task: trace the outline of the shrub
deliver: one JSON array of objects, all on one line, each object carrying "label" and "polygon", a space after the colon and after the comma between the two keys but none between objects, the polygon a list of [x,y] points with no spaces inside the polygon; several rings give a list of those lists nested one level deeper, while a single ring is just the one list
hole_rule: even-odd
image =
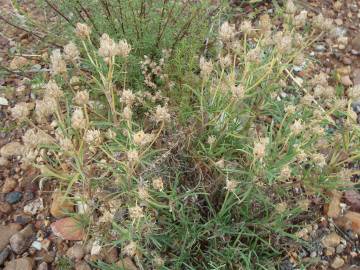
[{"label": "shrub", "polygon": [[[319,33],[308,25],[305,12],[298,14],[290,4],[285,8],[283,29],[275,29],[269,16],[262,14],[257,24],[244,20],[238,28],[224,20],[216,28],[216,43],[200,49],[205,37],[196,38],[198,31],[188,30],[189,36],[175,47],[171,36],[178,33],[179,26],[192,20],[192,14],[189,10],[175,23],[173,14],[170,19],[174,24],[159,42],[156,27],[165,21],[160,10],[170,13],[173,5],[177,12],[190,6],[188,2],[169,1],[159,2],[142,18],[144,1],[132,1],[124,15],[129,21],[127,32],[121,30],[123,26],[110,14],[104,19],[97,18],[98,1],[91,1],[88,7],[94,16],[90,24],[76,24],[76,38],[61,50],[53,50],[51,57],[52,79],[45,85],[42,99],[37,100],[34,113],[36,121],[28,120],[29,108],[23,103],[12,109],[13,116],[20,121],[26,119],[34,126],[24,134],[24,164],[32,164],[39,167],[45,179],[57,179],[59,185],[76,204],[87,210],[77,214],[90,232],[92,240],[120,247],[122,256],[133,258],[142,269],[271,269],[275,268],[288,246],[295,244],[297,231],[301,226],[298,221],[299,214],[309,210],[309,196],[318,195],[336,186],[341,177],[351,175],[344,165],[356,158],[359,130],[351,124],[355,121],[346,101],[335,95],[323,73],[303,82],[294,75],[297,69],[311,70],[311,61],[304,56],[304,51]],[[318,16],[314,23],[331,26],[330,22]],[[75,7],[76,1],[62,5],[62,12]],[[103,269],[116,269],[101,262],[93,262]],[[141,58],[141,73],[132,70]],[[341,161],[341,153],[345,147],[349,157]],[[141,43],[135,42],[135,36],[142,34]],[[198,53],[195,69],[194,53]],[[194,25],[204,33],[202,26]]]}]

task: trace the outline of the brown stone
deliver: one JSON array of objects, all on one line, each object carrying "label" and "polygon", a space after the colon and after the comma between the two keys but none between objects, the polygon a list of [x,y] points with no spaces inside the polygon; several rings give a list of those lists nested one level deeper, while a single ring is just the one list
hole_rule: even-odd
[{"label": "brown stone", "polygon": [[67,250],[66,254],[70,259],[74,259],[78,261],[79,261],[85,256],[85,252],[83,246],[80,244],[75,244]]},{"label": "brown stone", "polygon": [[118,261],[119,257],[118,251],[116,247],[109,247],[111,248],[104,249],[103,252],[103,256],[105,260],[106,263],[111,264],[116,263]]},{"label": "brown stone", "polygon": [[33,230],[33,226],[34,225],[30,224],[23,229],[12,236],[9,241],[12,249],[15,253],[20,254],[21,254],[27,250],[30,246],[33,240],[34,239],[32,239],[35,234]]},{"label": "brown stone", "polygon": [[74,210],[73,204],[69,201],[69,199],[65,197],[63,193],[59,191],[55,191],[52,197],[52,201],[50,211],[51,215],[55,217],[56,218],[61,218],[66,217],[68,213],[72,213]]},{"label": "brown stone", "polygon": [[345,263],[345,262],[341,257],[337,256],[336,256],[331,265],[332,268],[334,269],[338,269],[344,265]]},{"label": "brown stone", "polygon": [[339,216],[341,211],[340,205],[340,201],[342,196],[342,193],[338,191],[332,191],[332,193],[331,200],[328,207],[327,214],[330,217],[335,218]]},{"label": "brown stone", "polygon": [[29,61],[25,58],[21,56],[15,56],[11,62],[10,63],[9,68],[12,70],[16,70],[21,68],[27,64],[28,62]]},{"label": "brown stone", "polygon": [[76,262],[75,269],[76,270],[91,270],[90,266],[84,261],[82,261],[77,263]]},{"label": "brown stone", "polygon": [[322,244],[327,248],[331,247],[335,248],[336,247],[340,244],[341,240],[341,238],[337,233],[333,232],[332,232],[323,239],[322,240]]},{"label": "brown stone", "polygon": [[13,260],[6,264],[4,270],[32,270],[34,265],[34,261],[30,258],[28,257],[24,257],[26,258],[21,258]]},{"label": "brown stone", "polygon": [[17,181],[16,180],[11,178],[7,178],[5,181],[5,182],[2,188],[2,192],[4,193],[8,193],[12,191],[16,188],[17,184]]},{"label": "brown stone", "polygon": [[10,238],[15,234],[21,229],[21,226],[17,224],[10,224],[6,226],[2,225],[0,225],[0,251],[4,249],[9,243]]},{"label": "brown stone", "polygon": [[122,259],[115,264],[121,267],[125,270],[138,270],[138,269],[135,265],[131,259],[132,258],[126,257],[123,259]]},{"label": "brown stone", "polygon": [[54,234],[55,235],[65,240],[69,240],[78,241],[83,240],[85,236],[85,232],[84,230],[77,221],[73,218],[67,217],[69,218],[64,218],[57,221],[51,224],[51,228]]},{"label": "brown stone", "polygon": [[356,212],[360,212],[360,194],[358,191],[354,190],[349,190],[344,192],[344,197],[346,204],[351,208],[349,209]]},{"label": "brown stone", "polygon": [[11,142],[3,146],[0,150],[0,155],[6,158],[15,156],[19,156],[22,154],[22,150],[23,146],[18,142],[14,141],[15,142]]},{"label": "brown stone", "polygon": [[350,221],[351,221],[351,227],[354,233],[360,234],[360,213],[358,213],[351,211],[349,211],[343,216]]},{"label": "brown stone", "polygon": [[9,203],[5,202],[0,202],[0,212],[6,214],[10,213],[12,209],[12,207]]}]

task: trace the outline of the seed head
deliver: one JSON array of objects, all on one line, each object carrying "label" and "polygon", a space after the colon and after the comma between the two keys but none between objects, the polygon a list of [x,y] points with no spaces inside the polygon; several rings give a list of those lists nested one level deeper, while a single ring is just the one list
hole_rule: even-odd
[{"label": "seed head", "polygon": [[137,162],[139,160],[139,156],[138,151],[135,150],[131,150],[127,152],[127,157],[129,162]]},{"label": "seed head", "polygon": [[296,7],[293,2],[292,0],[288,0],[286,3],[285,9],[286,13],[290,14],[294,14],[296,11]]},{"label": "seed head", "polygon": [[55,80],[50,80],[45,86],[46,93],[45,91],[45,96],[50,97],[56,99],[57,99],[63,96],[64,94],[63,92],[57,84]]},{"label": "seed head", "polygon": [[163,191],[164,187],[164,185],[163,181],[161,177],[160,177],[153,179],[152,184],[153,188],[159,191]]},{"label": "seed head", "polygon": [[19,102],[21,103],[17,103],[14,107],[10,109],[11,113],[11,115],[14,119],[22,121],[23,120],[27,119],[30,113],[31,106],[30,105],[30,104],[23,102]]},{"label": "seed head", "polygon": [[72,127],[75,129],[85,129],[86,127],[86,120],[83,113],[82,109],[78,108],[73,112],[73,114],[71,120]]},{"label": "seed head", "polygon": [[315,153],[311,155],[311,159],[313,160],[314,164],[320,167],[321,168],[323,168],[326,164],[326,159],[324,155],[320,153]]},{"label": "seed head", "polygon": [[116,134],[113,130],[109,128],[106,133],[105,135],[107,139],[112,140],[116,138]]},{"label": "seed head", "polygon": [[256,142],[253,149],[253,153],[254,157],[261,160],[265,157],[266,151],[266,146],[268,143],[268,138],[262,138],[257,142]]},{"label": "seed head", "polygon": [[91,29],[88,25],[81,23],[77,23],[76,26],[75,33],[79,38],[84,39],[88,38],[89,37],[91,33]]},{"label": "seed head", "polygon": [[209,145],[213,145],[216,141],[216,137],[214,136],[209,136],[207,142]]},{"label": "seed head", "polygon": [[236,189],[238,185],[238,182],[237,182],[233,180],[228,180],[227,178],[226,183],[226,188],[225,186],[226,190],[227,190],[231,192],[235,192]]},{"label": "seed head", "polygon": [[86,131],[84,139],[87,144],[94,147],[100,145],[102,142],[102,138],[100,130],[94,129],[90,129]]},{"label": "seed head", "polygon": [[57,107],[57,103],[55,99],[51,97],[46,97],[42,100],[36,100],[35,111],[35,113],[39,121],[41,121],[45,120],[55,112]]},{"label": "seed head", "polygon": [[299,14],[294,17],[294,22],[295,26],[300,27],[304,27],[306,23],[307,19],[308,12],[306,10],[302,10]]},{"label": "seed head", "polygon": [[124,91],[123,89],[121,96],[120,101],[126,105],[127,106],[131,107],[133,104],[136,98],[136,97],[131,90],[127,89],[125,89]]},{"label": "seed head", "polygon": [[77,61],[75,60],[79,59],[80,53],[77,47],[73,42],[69,42],[68,44],[64,46],[64,57],[66,60],[73,61]]},{"label": "seed head", "polygon": [[304,127],[301,120],[295,120],[293,124],[290,127],[291,132],[295,135],[297,135],[301,133],[303,131]]},{"label": "seed head", "polygon": [[88,104],[89,100],[89,93],[85,90],[77,92],[74,98],[75,105],[76,104],[80,106],[82,106]]},{"label": "seed head", "polygon": [[118,51],[117,45],[114,41],[114,40],[110,38],[108,34],[105,33],[101,36],[100,41],[100,47],[98,51],[99,55],[102,57],[106,59],[110,58],[116,55]]},{"label": "seed head", "polygon": [[133,207],[130,207],[129,210],[129,214],[131,219],[134,220],[139,219],[143,217],[144,217],[143,209],[139,206],[137,205]]},{"label": "seed head", "polygon": [[240,31],[244,33],[245,34],[249,35],[252,31],[253,30],[252,25],[252,23],[250,21],[246,20],[245,20],[241,23],[240,27]]},{"label": "seed head", "polygon": [[125,58],[129,55],[132,48],[131,49],[131,45],[128,44],[126,40],[120,40],[117,45],[117,55],[118,55]]},{"label": "seed head", "polygon": [[51,66],[50,65],[51,72],[53,75],[62,74],[67,72],[66,65],[65,61],[64,61],[60,51],[60,49],[56,49],[52,51],[52,55],[50,56]]},{"label": "seed head", "polygon": [[159,105],[158,105],[155,112],[155,119],[157,123],[160,122],[166,122],[170,121],[170,115],[166,107],[162,107]]},{"label": "seed head", "polygon": [[226,42],[233,40],[236,34],[235,29],[235,25],[229,24],[229,22],[224,22],[221,26],[219,30],[219,36],[221,40],[221,41]]},{"label": "seed head", "polygon": [[123,111],[123,115],[126,120],[131,120],[133,112],[132,111],[130,107],[128,106],[126,106]]},{"label": "seed head", "polygon": [[63,137],[59,139],[59,144],[61,148],[62,149],[66,151],[73,151],[75,147],[74,146],[71,140],[71,139]]},{"label": "seed head", "polygon": [[153,138],[153,135],[151,134],[147,134],[143,130],[136,132],[133,136],[133,140],[135,144],[140,145],[145,145],[151,142]]},{"label": "seed head", "polygon": [[210,61],[212,60],[206,61],[204,57],[202,57],[204,56],[200,57],[199,66],[200,64],[200,73],[203,78],[208,78],[211,73],[213,69],[213,63]]},{"label": "seed head", "polygon": [[291,176],[291,170],[289,166],[287,165],[283,167],[280,172],[280,179],[282,180],[286,180],[290,178]]}]

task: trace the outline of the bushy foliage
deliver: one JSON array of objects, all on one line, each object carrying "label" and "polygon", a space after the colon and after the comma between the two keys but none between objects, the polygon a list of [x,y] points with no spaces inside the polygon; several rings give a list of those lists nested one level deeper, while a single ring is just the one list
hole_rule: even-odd
[{"label": "bushy foliage", "polygon": [[[24,134],[24,163],[39,167],[45,179],[57,179],[59,185],[74,202],[87,210],[77,214],[79,221],[91,231],[92,240],[119,247],[123,256],[132,258],[143,269],[273,269],[278,264],[277,259],[296,238],[298,214],[309,210],[309,197],[334,187],[339,180],[350,179],[352,173],[344,166],[358,156],[359,133],[348,101],[337,95],[329,85],[325,74],[318,74],[303,81],[294,74],[298,68],[311,70],[311,61],[304,56],[304,50],[320,32],[316,25],[332,27],[330,22],[321,17],[315,17],[313,31],[303,32],[309,25],[306,12],[299,13],[289,4],[284,8],[284,26],[276,30],[269,15],[262,15],[256,24],[245,20],[238,27],[226,21],[213,22],[210,31],[203,24],[190,26],[181,41],[177,42],[176,35],[182,35],[181,26],[195,19],[192,10],[198,8],[187,1],[132,1],[123,9],[122,1],[112,1],[106,19],[96,17],[101,15],[94,10],[107,1],[91,1],[87,7],[95,22],[76,24],[77,14],[70,20],[76,27],[74,42],[65,46],[63,51],[53,50],[51,58],[51,80],[43,87],[43,97],[37,101],[32,119],[27,104],[19,104],[11,110],[15,119],[30,122],[33,127]],[[212,43],[200,34],[211,31],[217,33]],[[62,11],[77,7],[78,0],[62,5]],[[169,20],[169,25],[159,39],[158,25],[166,25]],[[143,15],[143,6],[151,4],[149,13]],[[343,148],[349,153],[347,159],[341,159]],[[138,64],[138,70],[133,72],[131,63]],[[103,269],[114,269],[98,261]]]}]

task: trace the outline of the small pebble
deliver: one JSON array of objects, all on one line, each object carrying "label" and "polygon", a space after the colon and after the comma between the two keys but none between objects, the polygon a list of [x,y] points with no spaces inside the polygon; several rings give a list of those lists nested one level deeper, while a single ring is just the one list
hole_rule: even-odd
[{"label": "small pebble", "polygon": [[23,196],[21,192],[15,191],[13,192],[11,192],[7,194],[5,198],[6,202],[8,202],[10,204],[14,204],[18,202],[22,199],[22,195]]}]

